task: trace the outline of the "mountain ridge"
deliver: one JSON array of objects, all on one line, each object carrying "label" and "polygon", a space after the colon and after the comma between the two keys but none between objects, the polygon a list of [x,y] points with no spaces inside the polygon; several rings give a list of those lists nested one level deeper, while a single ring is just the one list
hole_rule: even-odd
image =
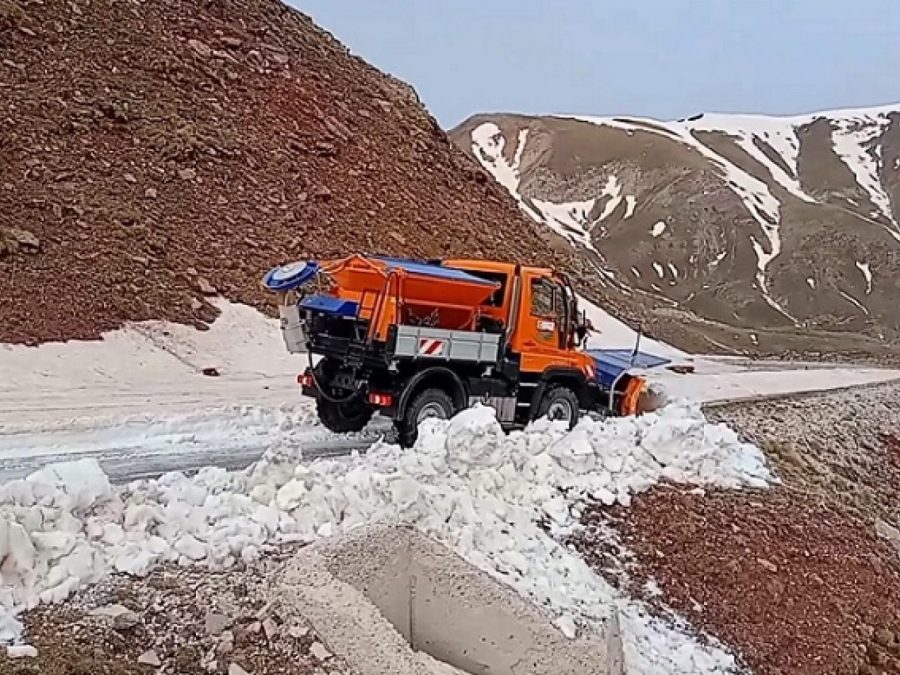
[{"label": "mountain ridge", "polygon": [[633,297],[644,296],[685,313],[690,319],[734,328],[735,349],[784,349],[784,333],[809,340],[812,349],[834,348],[835,339],[852,349],[855,336],[866,343],[866,350],[895,350],[900,324],[895,308],[900,292],[900,227],[896,211],[900,201],[900,104],[896,105],[789,116],[703,114],[672,121],[636,117],[546,116],[478,114],[451,131],[449,135],[511,193],[523,211],[593,261],[603,283]]}]

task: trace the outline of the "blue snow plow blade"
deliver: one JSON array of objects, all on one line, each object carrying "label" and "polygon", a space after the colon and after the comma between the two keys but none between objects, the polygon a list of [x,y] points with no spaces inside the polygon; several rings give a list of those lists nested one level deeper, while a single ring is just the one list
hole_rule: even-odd
[{"label": "blue snow plow blade", "polygon": [[630,349],[593,349],[585,352],[594,358],[596,366],[596,380],[606,389],[611,389],[619,377],[625,372],[633,368],[648,369],[671,363],[671,360],[641,352],[635,353]]},{"label": "blue snow plow blade", "polygon": [[358,311],[358,303],[352,301],[324,295],[314,295],[304,298],[299,305],[302,309],[318,311],[336,316],[352,318],[356,316]]}]

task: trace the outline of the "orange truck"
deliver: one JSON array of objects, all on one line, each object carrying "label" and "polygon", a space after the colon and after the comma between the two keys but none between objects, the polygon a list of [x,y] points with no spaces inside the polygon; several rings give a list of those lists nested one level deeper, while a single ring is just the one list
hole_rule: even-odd
[{"label": "orange truck", "polygon": [[459,411],[478,402],[493,407],[503,428],[518,428],[542,416],[575,425],[584,410],[603,415],[629,415],[651,409],[657,404],[641,372],[669,361],[634,350],[584,350],[591,327],[565,274],[549,269],[483,260],[416,261],[379,256],[354,255],[338,260],[300,262],[271,269],[262,280],[265,287],[279,295],[282,336],[289,352],[309,354],[309,367],[297,377],[303,395],[314,397],[321,422],[336,433],[362,430],[376,412],[393,420],[402,446],[414,444],[420,423],[427,418],[449,418]]}]

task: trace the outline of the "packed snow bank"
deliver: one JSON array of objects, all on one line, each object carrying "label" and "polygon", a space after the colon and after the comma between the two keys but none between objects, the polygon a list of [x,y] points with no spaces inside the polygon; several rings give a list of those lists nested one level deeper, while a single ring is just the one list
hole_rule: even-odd
[{"label": "packed snow bank", "polygon": [[[0,344],[0,429],[10,424],[79,418],[108,418],[139,413],[176,411],[234,404],[279,404],[296,399],[295,375],[304,363],[285,351],[277,322],[252,308],[218,299],[212,301],[222,312],[208,330],[201,331],[189,326],[157,321],[135,323],[103,335],[103,340],[43,344],[37,347]],[[215,368],[219,376],[210,378],[201,373],[204,368]]]},{"label": "packed snow bank", "polygon": [[706,403],[719,403],[728,401],[749,400],[807,392],[823,391],[890,381],[900,379],[900,370],[854,367],[837,367],[773,369],[777,364],[761,362],[754,368],[723,368],[723,364],[696,359],[696,372],[691,374],[680,374],[664,369],[649,370],[643,373],[651,383],[669,399],[682,399]]},{"label": "packed snow bank", "polygon": [[[579,307],[585,310],[587,317],[598,331],[589,337],[588,344],[589,348],[633,349],[636,343],[637,332],[601,308],[582,297],[578,297]],[[639,345],[641,350],[661,357],[681,360],[690,359],[691,355],[667,343],[643,336]]]},{"label": "packed snow bank", "polygon": [[222,569],[257,557],[268,543],[311,540],[374,522],[409,522],[455,549],[461,555],[562,616],[561,626],[604,621],[613,603],[620,605],[631,672],[727,672],[735,661],[714,643],[701,645],[689,635],[648,617],[639,606],[631,604],[535,523],[545,518],[557,536],[576,528],[583,497],[628,505],[633,495],[662,480],[728,487],[763,486],[773,479],[758,448],[744,443],[727,426],[707,424],[698,407],[672,406],[656,414],[606,421],[582,420],[573,432],[544,420],[509,435],[503,433],[490,408],[478,407],[464,411],[450,421],[433,421],[424,427],[414,452],[386,444],[374,445],[364,457],[304,463],[297,448],[271,452],[249,469],[239,473],[211,467],[190,478],[176,472],[114,491],[95,461],[57,466],[0,487],[0,550],[4,557],[1,593],[3,638],[17,635],[14,615],[41,602],[54,602],[114,571],[145,575],[156,563],[203,564]]}]

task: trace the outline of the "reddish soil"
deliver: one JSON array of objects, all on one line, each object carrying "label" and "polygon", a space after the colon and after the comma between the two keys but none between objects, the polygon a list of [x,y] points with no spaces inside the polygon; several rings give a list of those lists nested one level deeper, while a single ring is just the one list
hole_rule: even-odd
[{"label": "reddish soil", "polygon": [[[636,590],[650,577],[658,581],[664,603],[736,650],[755,672],[765,674],[820,675],[846,673],[900,673],[900,566],[896,552],[876,537],[872,528],[828,504],[782,488],[760,492],[750,491],[696,495],[662,488],[636,500],[629,510],[592,510],[585,516],[588,525],[613,521],[624,545],[635,557],[629,576]],[[603,549],[595,550],[590,529],[580,545],[589,562],[601,570],[607,565]]]},{"label": "reddish soil", "polygon": [[487,256],[547,263],[551,257],[535,225],[521,216],[510,197],[450,141],[407,86],[365,64],[300,13],[275,0],[160,0],[151,3],[105,0],[0,0],[0,335],[0,343],[92,338],[129,320],[160,318],[202,324],[216,315],[203,296],[218,291],[232,299],[264,307],[270,300],[258,281],[270,266],[303,256],[374,252],[422,256]]}]

